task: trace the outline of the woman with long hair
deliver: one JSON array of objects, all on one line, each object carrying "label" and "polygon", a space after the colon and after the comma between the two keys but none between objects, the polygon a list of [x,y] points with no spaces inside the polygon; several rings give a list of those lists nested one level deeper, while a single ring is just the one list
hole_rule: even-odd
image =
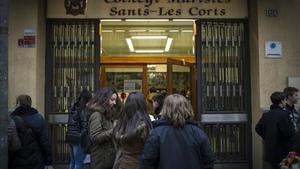
[{"label": "woman with long hair", "polygon": [[112,141],[113,119],[113,114],[115,110],[116,101],[118,96],[115,90],[109,87],[106,87],[101,90],[89,101],[87,105],[88,113],[87,117],[88,121],[88,131],[90,139],[92,144],[89,149],[91,157],[91,169],[111,169],[113,165],[115,157],[115,149]]},{"label": "woman with long hair", "polygon": [[82,141],[84,136],[84,132],[86,132],[87,125],[86,124],[86,112],[85,110],[87,102],[92,98],[92,94],[88,91],[87,90],[83,90],[77,100],[74,104],[71,109],[71,113],[73,113],[69,115],[68,128],[68,130],[66,136],[66,140],[69,144],[70,148],[70,160],[69,169],[82,169],[83,167],[83,162],[86,156],[86,154],[84,151],[84,146]]},{"label": "woman with long hair", "polygon": [[143,149],[145,141],[151,128],[151,121],[148,114],[146,110],[146,103],[145,98],[143,94],[139,92],[130,93],[122,110],[120,118],[113,132],[114,141],[118,151],[117,155],[113,169],[138,169],[139,159]]},{"label": "woman with long hair", "polygon": [[214,157],[208,141],[207,135],[199,128],[198,124],[192,121],[194,115],[191,104],[184,96],[177,94],[172,94],[165,99],[161,114],[162,115],[161,119],[154,122],[154,128],[151,132],[145,144],[143,153],[140,160],[140,165],[139,169],[154,169],[158,168],[165,169],[213,169]]}]

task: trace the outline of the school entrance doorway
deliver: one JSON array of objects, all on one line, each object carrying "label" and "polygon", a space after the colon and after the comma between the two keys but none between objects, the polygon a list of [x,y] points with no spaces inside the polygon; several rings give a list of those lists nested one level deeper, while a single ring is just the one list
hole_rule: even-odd
[{"label": "school entrance doorway", "polygon": [[47,26],[46,103],[46,114],[50,127],[53,146],[54,158],[56,163],[68,163],[68,147],[64,141],[68,109],[75,101],[81,90],[85,89],[95,92],[100,88],[106,86],[114,87],[124,101],[130,91],[141,91],[147,97],[151,88],[157,93],[180,93],[190,100],[199,121],[208,135],[213,150],[216,154],[217,160],[216,168],[225,168],[247,169],[251,168],[251,138],[249,114],[250,108],[249,63],[247,37],[247,24],[245,20],[204,20],[198,21],[180,20],[108,20],[70,19],[66,20],[54,19],[48,19]]},{"label": "school entrance doorway", "polygon": [[124,103],[130,91],[138,91],[143,92],[147,99],[151,100],[152,93],[179,93],[185,96],[191,101],[195,108],[196,99],[194,94],[195,92],[195,45],[194,41],[195,39],[194,22],[190,21],[183,22],[179,22],[164,20],[145,20],[147,21],[132,20],[120,21],[102,20],[100,26],[101,39],[100,76],[100,86],[109,86],[115,88]]}]

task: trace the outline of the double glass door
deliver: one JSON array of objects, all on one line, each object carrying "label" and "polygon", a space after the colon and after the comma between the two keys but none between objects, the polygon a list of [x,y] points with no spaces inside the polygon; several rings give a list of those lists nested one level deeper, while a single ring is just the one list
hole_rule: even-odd
[{"label": "double glass door", "polygon": [[195,97],[196,89],[196,82],[195,69],[195,65],[184,60],[180,60],[168,59],[167,62],[167,82],[168,86],[167,88],[168,94],[178,93],[186,97],[191,103],[196,116],[197,116],[196,109],[196,95]]},{"label": "double glass door", "polygon": [[149,64],[131,65],[127,64],[119,65],[105,65],[101,66],[100,81],[100,88],[104,87],[112,87],[116,89],[120,97],[122,102],[125,102],[126,98],[130,92],[139,91],[143,93],[147,97],[153,92],[157,94],[162,93],[172,94],[175,93],[181,94],[191,101],[194,109],[196,107],[195,92],[196,81],[195,80],[195,68],[194,64],[186,62],[183,60],[167,59],[165,64]]}]

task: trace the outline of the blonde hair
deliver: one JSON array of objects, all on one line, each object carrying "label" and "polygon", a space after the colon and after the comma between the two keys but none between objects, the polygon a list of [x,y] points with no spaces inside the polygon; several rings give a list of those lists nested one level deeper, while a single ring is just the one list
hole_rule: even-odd
[{"label": "blonde hair", "polygon": [[176,128],[183,127],[185,124],[186,120],[190,120],[192,119],[194,115],[191,104],[190,103],[184,96],[177,94],[171,94],[173,95],[169,95],[164,101],[164,104],[161,113],[162,117],[168,121],[172,123],[173,126],[178,127]]}]

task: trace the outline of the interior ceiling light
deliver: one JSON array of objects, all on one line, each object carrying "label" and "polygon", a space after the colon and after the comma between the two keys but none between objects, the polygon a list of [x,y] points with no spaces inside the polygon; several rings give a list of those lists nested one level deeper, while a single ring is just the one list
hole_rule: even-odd
[{"label": "interior ceiling light", "polygon": [[117,33],[125,32],[125,30],[116,30]]},{"label": "interior ceiling light", "polygon": [[130,52],[134,52],[134,49],[133,44],[131,38],[126,38],[126,41],[129,48]]},{"label": "interior ceiling light", "polygon": [[179,30],[169,30],[169,32],[179,32]]},{"label": "interior ceiling light", "polygon": [[125,19],[125,21],[129,21],[140,22],[146,22],[151,21],[149,22],[154,21],[169,21],[169,19]]},{"label": "interior ceiling light", "polygon": [[119,22],[123,20],[119,19],[103,19],[100,21],[105,22]]},{"label": "interior ceiling light", "polygon": [[[130,38],[126,38],[126,41],[129,48],[130,52],[141,53],[161,53],[168,52],[170,49],[171,45],[173,41],[173,38],[172,38],[165,36],[133,36]],[[165,44],[165,49],[163,50],[159,49],[155,50],[156,49],[150,50],[135,50],[132,42],[132,39],[142,40],[157,39],[167,39],[166,46]]]},{"label": "interior ceiling light", "polygon": [[194,31],[192,30],[182,30],[183,33],[192,33]]},{"label": "interior ceiling light", "polygon": [[149,30],[149,32],[167,32],[164,30]]},{"label": "interior ceiling light", "polygon": [[169,37],[165,36],[132,36],[131,39],[166,39]]},{"label": "interior ceiling light", "polygon": [[173,39],[174,38],[168,38],[167,41],[165,48],[165,52],[168,52],[170,49]]},{"label": "interior ceiling light", "polygon": [[102,30],[103,33],[112,33],[114,31],[112,30]]},{"label": "interior ceiling light", "polygon": [[195,20],[191,19],[173,19],[172,21],[185,22],[193,22]]},{"label": "interior ceiling light", "polygon": [[135,53],[162,53],[165,51],[163,50],[135,50]]},{"label": "interior ceiling light", "polygon": [[146,32],[146,30],[129,30],[129,32]]}]

